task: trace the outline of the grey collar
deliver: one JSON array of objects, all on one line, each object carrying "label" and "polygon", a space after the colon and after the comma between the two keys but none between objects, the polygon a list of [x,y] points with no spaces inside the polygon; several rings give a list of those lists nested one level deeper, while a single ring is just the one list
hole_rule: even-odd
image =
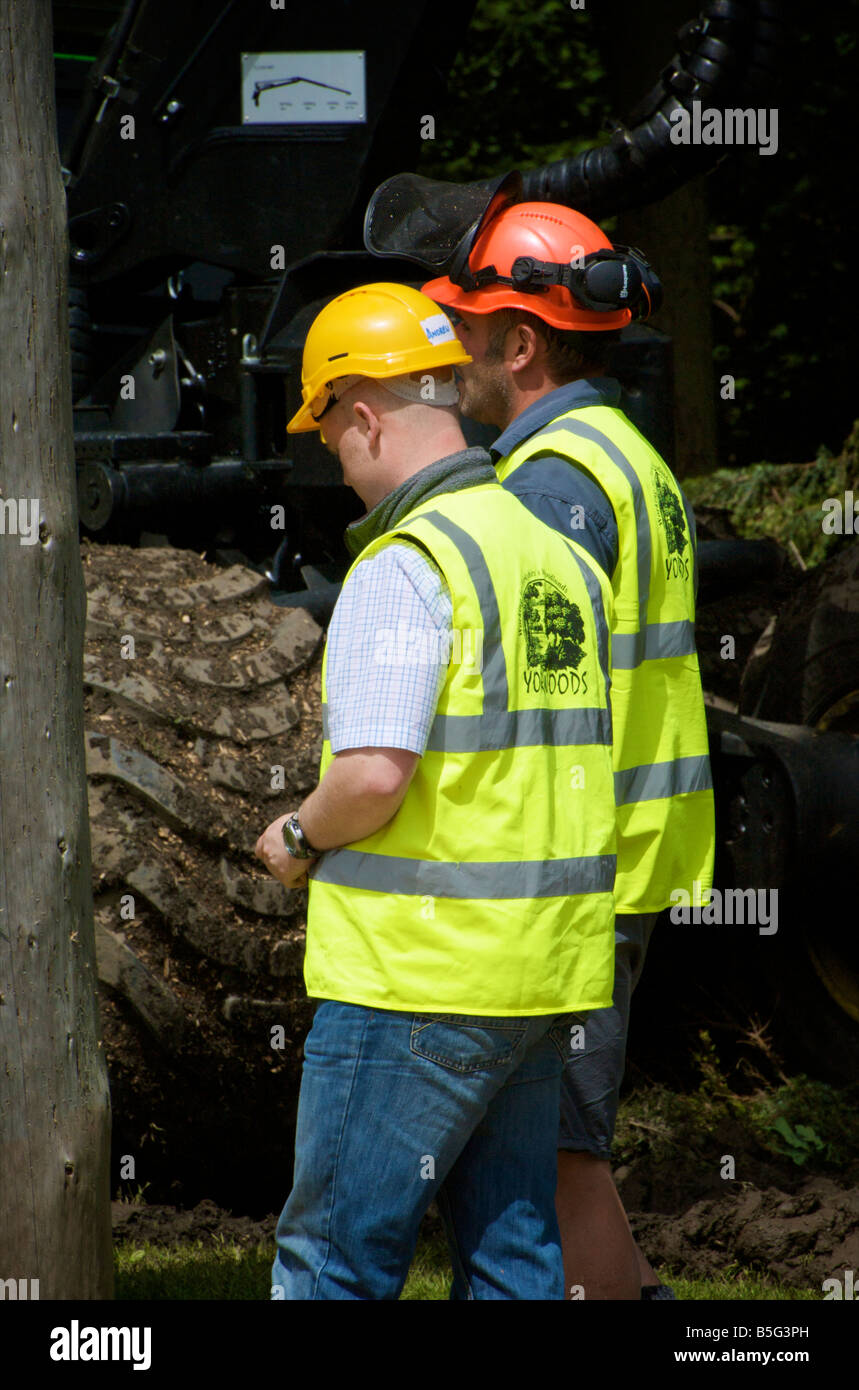
[{"label": "grey collar", "polygon": [[392,529],[419,504],[438,494],[447,493],[498,481],[496,473],[488,454],[483,448],[472,447],[438,459],[407,479],[385,497],[369,512],[348,526],[344,534],[347,551],[356,558],[368,544],[379,536]]}]

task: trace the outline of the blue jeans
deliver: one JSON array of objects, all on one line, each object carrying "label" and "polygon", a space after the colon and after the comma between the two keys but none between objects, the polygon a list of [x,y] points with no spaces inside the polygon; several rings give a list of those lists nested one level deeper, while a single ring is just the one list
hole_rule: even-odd
[{"label": "blue jeans", "polygon": [[407,1278],[422,1217],[435,1197],[447,1232],[454,1272],[453,1299],[564,1299],[563,1268],[555,1206],[560,1075],[570,1052],[570,1027],[588,1014],[506,1018],[404,1013],[325,1000],[318,1008],[306,1044],[297,1120],[294,1184],[276,1228],[277,1253],[272,1270],[273,1299],[397,1299]]}]

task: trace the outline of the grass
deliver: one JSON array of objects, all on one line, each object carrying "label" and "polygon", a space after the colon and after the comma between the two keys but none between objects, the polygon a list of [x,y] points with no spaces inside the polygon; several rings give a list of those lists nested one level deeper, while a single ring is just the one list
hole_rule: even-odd
[{"label": "grass", "polygon": [[172,1248],[148,1244],[122,1243],[114,1251],[115,1279],[115,1299],[120,1300],[256,1300],[269,1298],[272,1248],[264,1245],[250,1248],[224,1241],[218,1245],[188,1244]]},{"label": "grass", "polygon": [[405,1301],[431,1301],[448,1299],[452,1275],[446,1241],[442,1235],[420,1235],[408,1278],[401,1297]]},{"label": "grass", "polygon": [[[203,1247],[202,1243],[174,1249],[145,1245],[122,1244],[115,1250],[116,1300],[269,1300],[273,1243],[249,1249],[224,1241],[220,1245]],[[662,1282],[670,1284],[680,1300],[820,1300],[819,1292],[789,1288],[759,1276],[736,1270],[717,1279],[689,1280],[664,1267],[658,1271]],[[451,1273],[444,1237],[435,1235],[421,1236],[402,1296],[402,1301],[439,1301],[448,1299]]]},{"label": "grass", "polygon": [[822,1296],[818,1289],[799,1289],[774,1283],[764,1277],[746,1273],[705,1280],[690,1280],[674,1274],[668,1269],[661,1267],[658,1271],[662,1281],[673,1288],[678,1300],[755,1301],[820,1301]]},{"label": "grass", "polygon": [[[116,1246],[114,1258],[116,1280],[115,1295],[117,1300],[269,1300],[270,1274],[274,1248],[273,1243],[247,1248],[225,1240],[205,1247],[200,1241],[175,1248],[126,1242]],[[420,1238],[402,1299],[414,1301],[447,1300],[451,1273],[444,1237],[429,1235]]]}]

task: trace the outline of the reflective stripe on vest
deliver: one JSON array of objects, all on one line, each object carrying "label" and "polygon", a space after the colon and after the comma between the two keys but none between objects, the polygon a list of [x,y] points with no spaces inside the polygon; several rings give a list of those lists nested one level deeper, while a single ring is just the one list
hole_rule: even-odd
[{"label": "reflective stripe on vest", "polygon": [[[561,746],[579,744],[606,744],[611,742],[611,723],[610,710],[587,709],[551,711],[540,709],[490,711],[480,715],[436,715],[430,731],[427,747],[428,751],[473,752],[499,750],[510,747],[541,746]],[[327,704],[322,706],[322,730],[324,740],[329,738]]]},{"label": "reflective stripe on vest", "polygon": [[368,854],[344,848],[326,852],[314,872],[314,881],[352,886],[374,892],[465,899],[525,899],[611,892],[615,874],[615,857],[611,855],[508,863],[496,861],[443,862]]},{"label": "reflective stripe on vest", "polygon": [[615,772],[614,776],[616,803],[620,805],[669,797],[678,794],[712,789],[712,780],[708,754],[678,758],[667,762],[639,766]]}]

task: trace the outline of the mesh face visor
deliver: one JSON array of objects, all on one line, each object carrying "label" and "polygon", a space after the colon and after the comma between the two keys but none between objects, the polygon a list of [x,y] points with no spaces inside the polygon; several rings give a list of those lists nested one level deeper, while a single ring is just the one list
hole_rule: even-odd
[{"label": "mesh face visor", "polygon": [[393,176],[378,187],[370,199],[365,216],[363,241],[370,252],[379,255],[399,255],[412,260],[430,272],[445,270],[466,238],[470,250],[478,231],[500,209],[518,198],[521,192],[521,176],[515,172],[468,184],[460,184],[430,179],[409,172]]}]

